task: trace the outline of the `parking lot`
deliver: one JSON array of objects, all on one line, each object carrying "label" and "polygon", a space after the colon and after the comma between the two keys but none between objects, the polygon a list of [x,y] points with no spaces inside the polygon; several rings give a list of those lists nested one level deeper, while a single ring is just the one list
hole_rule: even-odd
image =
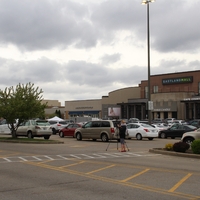
[{"label": "parking lot", "polygon": [[55,134],[52,139],[62,140],[65,144],[30,144],[1,144],[0,153],[0,169],[2,176],[0,199],[16,199],[16,195],[20,199],[61,199],[113,199],[194,199],[200,199],[199,185],[200,175],[199,169],[200,163],[199,159],[184,158],[148,152],[150,148],[164,147],[165,143],[175,142],[179,140],[161,139],[156,139],[152,141],[144,140],[140,141],[134,140],[127,140],[128,152],[118,152],[120,145],[116,142],[104,143],[99,141],[95,142],[89,140],[77,141],[72,138],[60,138]]}]

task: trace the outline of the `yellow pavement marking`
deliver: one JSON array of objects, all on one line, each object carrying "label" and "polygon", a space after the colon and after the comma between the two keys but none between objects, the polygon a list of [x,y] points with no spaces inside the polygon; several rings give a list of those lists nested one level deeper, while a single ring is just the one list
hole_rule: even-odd
[{"label": "yellow pavement marking", "polygon": [[95,170],[94,171],[88,172],[85,174],[90,174],[104,170],[115,166],[117,165],[111,165],[109,166]]},{"label": "yellow pavement marking", "polygon": [[121,185],[133,188],[135,188],[151,192],[155,192],[160,194],[164,194],[166,195],[180,197],[183,199],[187,199],[192,200],[200,198],[200,196],[197,196],[189,194],[182,193],[176,192],[170,192],[166,190],[159,188],[154,188],[150,186],[142,185],[134,183],[128,182],[122,182],[118,180],[105,177],[98,176],[81,172],[68,169],[64,168],[60,168],[56,166],[46,165],[47,164],[42,164],[35,162],[25,162],[25,164],[33,165],[36,166],[44,168],[61,172],[68,173],[74,175],[80,176],[92,179],[110,183],[114,184]]},{"label": "yellow pavement marking", "polygon": [[134,175],[123,180],[120,181],[122,182],[126,182],[140,175],[145,173],[151,169],[146,169]]},{"label": "yellow pavement marking", "polygon": [[81,161],[81,162],[71,164],[59,167],[60,168],[64,168],[73,166],[78,165],[84,163],[85,163],[85,161]]},{"label": "yellow pavement marking", "polygon": [[183,178],[169,190],[169,192],[173,192],[184,182],[193,174],[191,173],[189,173]]}]

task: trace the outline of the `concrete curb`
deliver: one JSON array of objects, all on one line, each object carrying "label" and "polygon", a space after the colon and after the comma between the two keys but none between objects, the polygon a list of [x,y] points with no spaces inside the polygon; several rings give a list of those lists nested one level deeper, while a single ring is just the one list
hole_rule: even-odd
[{"label": "concrete curb", "polygon": [[154,149],[149,149],[149,152],[154,153],[166,155],[175,156],[184,157],[191,158],[195,158],[200,159],[200,154],[186,153],[181,153],[172,151],[168,151],[161,148],[152,148]]}]

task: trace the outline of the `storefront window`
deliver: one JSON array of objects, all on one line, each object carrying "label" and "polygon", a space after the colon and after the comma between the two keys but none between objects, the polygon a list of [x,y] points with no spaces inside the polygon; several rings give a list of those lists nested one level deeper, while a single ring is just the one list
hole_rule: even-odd
[{"label": "storefront window", "polygon": [[153,86],[153,91],[154,93],[158,93],[158,86]]}]

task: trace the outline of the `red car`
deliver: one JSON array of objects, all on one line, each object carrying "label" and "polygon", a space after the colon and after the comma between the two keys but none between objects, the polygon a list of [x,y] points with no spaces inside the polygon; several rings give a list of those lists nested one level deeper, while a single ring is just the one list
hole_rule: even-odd
[{"label": "red car", "polygon": [[74,137],[74,133],[77,128],[81,127],[81,125],[76,123],[72,124],[67,125],[65,128],[64,128],[60,130],[59,131],[59,136],[62,137],[66,136],[70,136]]}]

